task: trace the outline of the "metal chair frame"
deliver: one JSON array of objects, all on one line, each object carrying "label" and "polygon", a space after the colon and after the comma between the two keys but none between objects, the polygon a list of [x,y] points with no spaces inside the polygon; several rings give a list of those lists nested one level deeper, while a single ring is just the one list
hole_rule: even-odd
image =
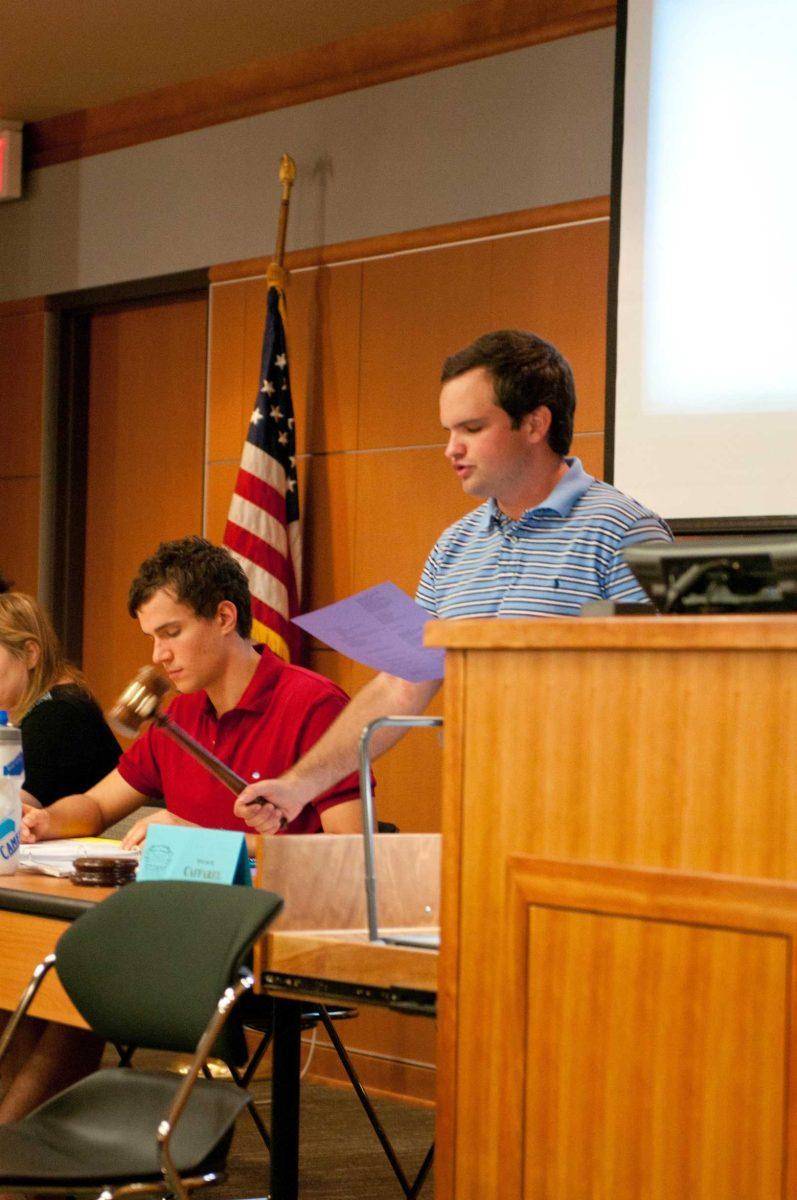
[{"label": "metal chair frame", "polygon": [[[206,1065],[211,1051],[233,1008],[244,993],[252,989],[255,981],[251,971],[243,968],[235,985],[225,989],[201,1037],[186,1073],[168,1109],[157,1126],[157,1139],[162,1180],[130,1183],[119,1186],[109,1185],[100,1189],[98,1200],[122,1200],[127,1197],[163,1195],[164,1185],[180,1200],[189,1200],[190,1192],[198,1188],[225,1181],[225,1172],[209,1172],[200,1176],[182,1177],[176,1169],[171,1153],[171,1144],[176,1126],[185,1110],[200,1073]],[[57,961],[57,954],[51,953],[37,965],[17,1007],[0,1038],[0,1063],[4,1057],[20,1023],[26,1015],[45,977]],[[83,1185],[70,1181],[61,1186],[28,1183],[19,1186],[3,1182],[3,1190],[13,1193],[29,1194],[33,1190],[42,1195],[98,1195],[97,1183]],[[126,1053],[128,1061],[122,1065],[128,1065],[132,1051]]]},{"label": "metal chair frame", "polygon": [[[243,1059],[242,1021],[227,1031],[227,1021],[241,997],[255,986],[254,974],[240,959],[283,904],[278,896],[207,884],[141,883],[112,895],[82,915],[60,938],[54,951],[35,967],[17,1006],[0,1035],[0,1063],[4,1059],[47,974],[56,967],[65,990],[90,1027],[126,1039],[138,1028],[144,1046],[184,1052],[190,1061],[185,1074],[145,1072],[126,1082],[124,1071],[96,1071],[50,1098],[21,1120],[0,1130],[3,1158],[0,1168],[0,1190],[11,1193],[55,1195],[101,1195],[101,1200],[156,1195],[186,1200],[194,1189],[223,1181],[233,1124],[248,1100],[246,1092],[220,1080],[218,1090],[199,1079],[212,1053]],[[185,955],[194,953],[192,938],[185,938],[182,926],[196,912],[207,912],[210,895],[210,912],[229,915],[234,925],[216,924],[208,941],[214,948],[183,1006],[180,989],[163,1006],[136,990],[117,996],[114,963],[123,980],[166,957],[174,978],[185,979]],[[117,932],[138,913],[145,936],[123,955]],[[163,942],[151,952],[148,934],[161,927],[165,893],[176,902]],[[30,1144],[47,1129],[41,1162],[30,1160]],[[75,1131],[75,1142],[56,1136],[60,1120]],[[130,1049],[121,1049],[122,1065],[129,1065]],[[134,1141],[125,1114],[133,1118]],[[127,1152],[115,1159],[115,1145]]]}]

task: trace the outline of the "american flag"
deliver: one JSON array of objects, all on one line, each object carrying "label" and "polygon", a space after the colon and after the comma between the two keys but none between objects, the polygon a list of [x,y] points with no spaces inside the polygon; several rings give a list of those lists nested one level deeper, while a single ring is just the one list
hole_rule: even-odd
[{"label": "american flag", "polygon": [[246,571],[252,595],[253,639],[264,643],[286,660],[298,656],[300,634],[289,619],[298,613],[301,582],[301,538],[296,467],[295,433],[284,323],[284,302],[281,289],[270,285],[267,296],[267,313],[262,347],[260,385],[229,510],[224,542]]}]

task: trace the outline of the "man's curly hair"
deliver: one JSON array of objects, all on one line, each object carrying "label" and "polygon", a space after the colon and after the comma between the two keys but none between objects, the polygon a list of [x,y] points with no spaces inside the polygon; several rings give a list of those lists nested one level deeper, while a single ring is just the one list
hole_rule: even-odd
[{"label": "man's curly hair", "polygon": [[215,616],[221,601],[234,602],[237,612],[237,631],[242,638],[250,637],[252,623],[250,590],[244,570],[228,551],[196,535],[161,543],[156,552],[143,562],[130,587],[127,610],[134,618],[142,606],[160,589],[169,589],[178,601],[191,607],[198,616],[209,619]]}]

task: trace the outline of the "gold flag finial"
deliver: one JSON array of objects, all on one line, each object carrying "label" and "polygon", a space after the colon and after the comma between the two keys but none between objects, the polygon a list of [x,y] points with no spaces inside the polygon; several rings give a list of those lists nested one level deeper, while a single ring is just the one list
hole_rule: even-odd
[{"label": "gold flag finial", "polygon": [[283,186],[283,194],[289,193],[291,187],[296,177],[296,166],[295,162],[289,154],[283,153],[280,162],[279,177],[280,181]]},{"label": "gold flag finial", "polygon": [[282,271],[283,265],[291,189],[296,177],[296,163],[287,153],[283,153],[280,160],[279,177],[282,188],[282,195],[279,215],[274,265]]}]

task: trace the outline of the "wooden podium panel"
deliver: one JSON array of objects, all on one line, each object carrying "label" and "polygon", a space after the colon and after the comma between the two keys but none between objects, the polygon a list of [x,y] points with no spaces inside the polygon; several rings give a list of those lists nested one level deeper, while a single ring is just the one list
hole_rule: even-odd
[{"label": "wooden podium panel", "polygon": [[786,1194],[797,1148],[794,1125],[789,1129],[786,1102],[795,1062],[791,1014],[797,999],[792,968],[797,930],[797,887],[731,881],[671,873],[564,864],[515,856],[509,863],[509,918],[518,972],[510,1006],[513,1027],[524,1031],[522,1042],[505,1059],[504,1102],[523,1116],[503,1131],[503,1196],[572,1200],[593,1196],[622,1200],[688,1198],[692,1200],[773,1200]]},{"label": "wooden podium panel", "polygon": [[[643,909],[631,923],[577,912],[540,912],[529,904],[521,922],[529,947],[519,955],[508,901],[512,856],[671,872],[690,880],[721,875],[752,882],[794,879],[797,850],[797,622],[791,617],[677,618],[644,617],[547,621],[443,621],[428,627],[427,642],[446,647],[446,711],[437,1183],[438,1198],[527,1197],[540,1200],[725,1197],[723,1163],[757,1163],[755,1184],[738,1188],[737,1196],[797,1196],[780,1178],[786,1103],[781,1085],[786,1059],[784,1002],[789,965],[785,943],[732,929],[723,916],[710,933],[676,913],[670,927],[653,929]],[[534,998],[534,1035],[507,1005],[521,980]],[[652,1126],[636,1145],[628,1098],[641,1089]],[[744,1012],[744,979],[763,987],[755,1030]],[[690,1029],[695,1073],[666,1064]],[[508,1084],[515,1056],[527,1064],[529,1089],[513,1096]],[[727,1096],[727,1111],[705,1120],[708,1094]],[[621,1028],[632,1047],[652,1039],[637,1060],[625,1058]],[[739,1059],[739,1085],[729,1064]],[[753,1062],[740,1052],[755,1047]],[[677,1110],[681,1126],[667,1123]]]}]

